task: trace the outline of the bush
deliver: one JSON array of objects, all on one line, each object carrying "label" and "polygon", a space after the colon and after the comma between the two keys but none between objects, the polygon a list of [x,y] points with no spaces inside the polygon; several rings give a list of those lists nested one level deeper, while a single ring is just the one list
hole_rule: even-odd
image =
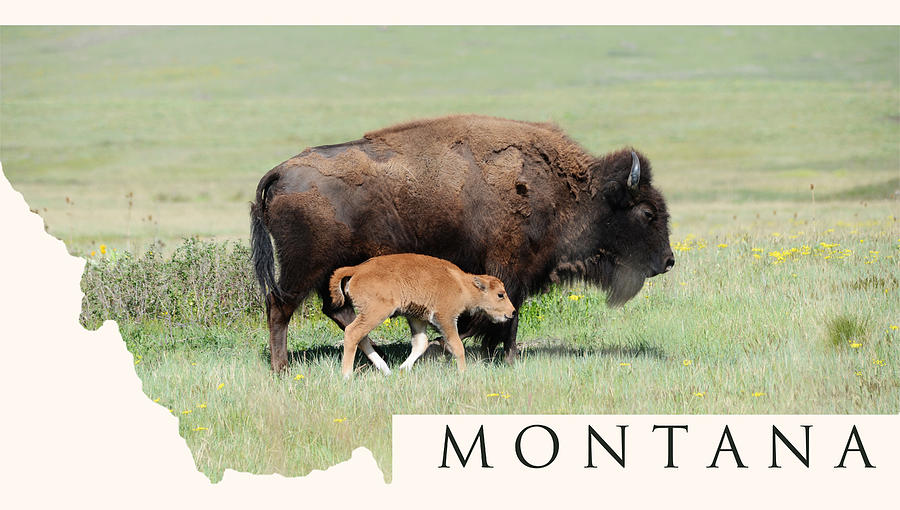
[{"label": "bush", "polygon": [[81,322],[88,327],[95,327],[105,320],[142,322],[162,320],[174,325],[196,325],[207,326],[226,323],[248,316],[258,318],[262,309],[259,289],[253,273],[249,248],[239,243],[218,243],[188,239],[167,259],[162,256],[157,245],[152,246],[139,258],[127,252],[116,253],[99,259],[89,259],[82,281],[83,299]]}]

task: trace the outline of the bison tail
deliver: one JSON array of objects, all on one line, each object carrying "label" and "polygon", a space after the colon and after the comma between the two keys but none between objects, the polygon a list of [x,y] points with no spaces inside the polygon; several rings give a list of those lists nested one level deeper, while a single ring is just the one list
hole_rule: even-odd
[{"label": "bison tail", "polygon": [[253,266],[260,286],[263,302],[266,303],[266,297],[270,292],[276,300],[284,302],[284,294],[277,284],[275,276],[275,257],[270,234],[265,224],[265,215],[267,202],[270,197],[269,188],[278,179],[278,174],[272,172],[260,181],[256,194],[256,202],[251,204],[251,249]]},{"label": "bison tail", "polygon": [[345,302],[345,296],[342,288],[344,279],[352,276],[356,269],[352,267],[343,267],[335,271],[330,280],[329,286],[332,302],[332,306],[335,308],[339,308],[343,306]]}]

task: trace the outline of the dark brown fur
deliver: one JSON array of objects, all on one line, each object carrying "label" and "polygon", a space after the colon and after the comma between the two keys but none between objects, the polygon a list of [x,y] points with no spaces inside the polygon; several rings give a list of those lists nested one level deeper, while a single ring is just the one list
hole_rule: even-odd
[{"label": "dark brown fur", "polygon": [[[497,275],[504,283],[514,306],[519,307],[526,296],[541,291],[552,281],[583,279],[603,286],[612,305],[622,304],[639,292],[644,279],[669,269],[674,262],[668,239],[668,216],[663,196],[651,186],[650,163],[638,153],[642,169],[637,190],[630,190],[625,183],[632,163],[629,148],[595,158],[554,126],[472,115],[461,115],[411,122],[365,134],[363,139],[343,144],[311,148],[275,167],[262,178],[251,210],[255,263],[268,307],[273,369],[282,369],[286,363],[285,340],[287,322],[296,305],[314,288],[323,299],[323,311],[343,328],[353,320],[352,309],[332,307],[326,281],[334,269],[390,253],[421,253],[449,260],[468,273]],[[499,325],[464,315],[460,320],[462,335],[481,334],[489,351],[502,339],[509,361],[515,358],[516,319]],[[275,282],[270,233],[281,272]]]}]

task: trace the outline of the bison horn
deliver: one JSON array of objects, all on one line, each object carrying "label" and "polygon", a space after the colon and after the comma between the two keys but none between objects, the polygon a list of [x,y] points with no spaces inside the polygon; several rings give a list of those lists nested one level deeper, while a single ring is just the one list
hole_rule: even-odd
[{"label": "bison horn", "polygon": [[632,190],[637,191],[638,184],[640,179],[641,168],[639,159],[637,155],[634,151],[631,151],[632,159],[632,165],[630,173],[627,182],[627,186]]}]

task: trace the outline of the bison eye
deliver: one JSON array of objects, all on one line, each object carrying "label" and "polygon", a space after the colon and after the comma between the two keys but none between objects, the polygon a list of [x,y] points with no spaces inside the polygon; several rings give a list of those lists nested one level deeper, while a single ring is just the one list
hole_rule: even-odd
[{"label": "bison eye", "polygon": [[644,217],[648,222],[652,220],[654,218],[654,214],[652,211],[644,209],[643,212]]}]

